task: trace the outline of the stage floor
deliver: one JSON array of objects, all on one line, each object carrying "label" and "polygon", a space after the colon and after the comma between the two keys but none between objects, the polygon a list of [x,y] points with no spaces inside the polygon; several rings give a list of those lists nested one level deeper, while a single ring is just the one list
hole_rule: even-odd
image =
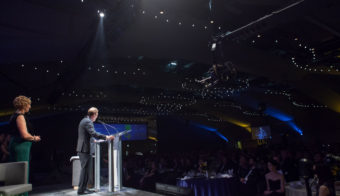
[{"label": "stage floor", "polygon": [[[33,191],[34,192],[29,193],[29,196],[78,196],[77,191],[72,189],[73,188],[61,188],[50,186],[52,187],[40,187]],[[86,195],[93,196],[161,196],[161,194],[158,194],[144,191],[131,188],[123,187],[122,191],[118,192],[110,193],[107,192],[108,188],[102,187],[100,192],[92,193],[93,194],[88,194]]]}]

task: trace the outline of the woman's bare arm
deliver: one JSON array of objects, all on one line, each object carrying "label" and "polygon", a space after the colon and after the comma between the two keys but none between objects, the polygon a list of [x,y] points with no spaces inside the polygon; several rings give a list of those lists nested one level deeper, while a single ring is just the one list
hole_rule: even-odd
[{"label": "woman's bare arm", "polygon": [[20,133],[21,138],[22,138],[29,141],[34,141],[35,139],[36,138],[29,133],[28,132],[26,124],[26,121],[23,115],[19,115],[16,120],[17,127]]}]

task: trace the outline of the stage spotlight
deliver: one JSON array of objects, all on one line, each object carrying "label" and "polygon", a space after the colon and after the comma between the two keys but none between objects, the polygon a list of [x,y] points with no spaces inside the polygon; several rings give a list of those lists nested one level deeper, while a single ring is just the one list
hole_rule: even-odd
[{"label": "stage spotlight", "polygon": [[211,47],[211,51],[215,51],[216,47],[216,43],[213,43]]},{"label": "stage spotlight", "polygon": [[102,19],[105,15],[104,12],[99,12],[99,15]]}]

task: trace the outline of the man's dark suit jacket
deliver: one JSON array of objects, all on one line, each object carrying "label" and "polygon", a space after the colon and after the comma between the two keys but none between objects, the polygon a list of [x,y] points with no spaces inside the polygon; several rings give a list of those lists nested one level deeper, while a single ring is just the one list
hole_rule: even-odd
[{"label": "man's dark suit jacket", "polygon": [[78,136],[77,147],[76,151],[78,152],[85,153],[90,153],[90,138],[93,137],[97,138],[98,139],[106,139],[106,135],[105,135],[98,133],[95,131],[93,123],[88,116],[87,116],[80,121],[78,129]]}]

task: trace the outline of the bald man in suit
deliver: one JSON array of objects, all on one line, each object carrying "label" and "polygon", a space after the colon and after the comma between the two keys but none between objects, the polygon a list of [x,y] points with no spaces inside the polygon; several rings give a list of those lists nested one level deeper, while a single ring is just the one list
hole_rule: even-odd
[{"label": "bald man in suit", "polygon": [[89,169],[91,159],[90,148],[90,141],[91,137],[93,137],[99,139],[113,140],[114,136],[113,135],[109,136],[104,135],[96,132],[94,128],[93,122],[97,120],[98,114],[98,109],[94,107],[91,107],[88,111],[88,115],[81,120],[79,124],[78,131],[78,135],[77,148],[76,150],[80,159],[81,166],[81,170],[80,174],[79,183],[78,195],[80,195],[89,194],[93,192],[86,189],[89,178]]}]

